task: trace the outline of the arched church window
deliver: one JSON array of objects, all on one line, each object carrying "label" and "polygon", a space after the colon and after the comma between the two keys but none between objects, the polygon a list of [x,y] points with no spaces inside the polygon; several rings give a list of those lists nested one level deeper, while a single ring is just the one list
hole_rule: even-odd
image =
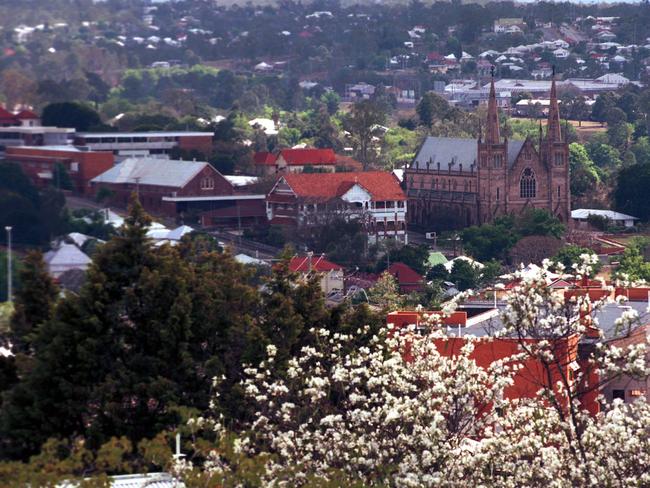
[{"label": "arched church window", "polygon": [[493,157],[494,168],[502,168],[503,158],[501,154],[495,154]]},{"label": "arched church window", "polygon": [[562,153],[556,153],[555,156],[555,164],[556,166],[560,166],[564,165],[564,154]]},{"label": "arched church window", "polygon": [[520,198],[536,198],[536,181],[534,172],[530,168],[526,168],[523,172],[520,181]]}]

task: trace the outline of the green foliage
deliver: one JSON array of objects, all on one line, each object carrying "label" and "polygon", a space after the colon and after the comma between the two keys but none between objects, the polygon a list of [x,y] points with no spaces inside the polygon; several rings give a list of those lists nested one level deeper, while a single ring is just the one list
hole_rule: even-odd
[{"label": "green foliage", "polygon": [[[13,226],[12,236],[14,243],[35,245],[47,242],[51,237],[60,233],[64,226],[63,215],[64,199],[61,193],[52,188],[47,188],[40,193],[38,191],[24,174],[20,166],[14,163],[6,162],[0,162],[0,228],[4,230],[4,226]],[[0,235],[0,240],[5,241],[6,232]]]},{"label": "green foliage", "polygon": [[456,284],[458,290],[463,291],[476,288],[479,283],[481,274],[481,270],[474,266],[468,261],[461,259],[454,261],[451,272],[449,274],[449,280]]},{"label": "green foliage", "polygon": [[16,291],[14,299],[14,314],[11,321],[11,330],[10,337],[15,351],[25,353],[30,351],[32,342],[39,327],[51,318],[55,301],[59,292],[58,288],[53,282],[47,270],[42,254],[38,251],[31,251],[23,258],[19,276],[20,288]]},{"label": "green foliage", "polygon": [[386,113],[382,107],[372,100],[364,100],[355,104],[352,108],[351,112],[344,118],[343,123],[344,127],[349,131],[352,137],[352,141],[358,160],[364,164],[365,169],[374,157],[371,153],[371,144],[374,131],[376,126],[385,124],[386,118]]},{"label": "green foliage", "polygon": [[87,105],[76,102],[59,102],[47,105],[43,110],[42,115],[42,123],[46,126],[54,126],[67,128],[70,127],[82,132],[90,130],[101,125],[101,120],[98,113]]},{"label": "green foliage", "polygon": [[398,283],[395,278],[389,273],[386,271],[381,274],[379,279],[368,291],[368,298],[371,304],[378,306],[385,313],[398,310],[402,307],[404,300],[400,294]]},{"label": "green foliage", "polygon": [[464,229],[462,233],[463,244],[468,253],[480,261],[494,260],[505,261],[508,252],[522,237],[535,235],[540,236],[551,236],[559,239],[565,232],[565,227],[558,219],[545,210],[532,208],[516,216],[509,215],[496,218],[493,224],[485,224],[481,226],[474,226]]},{"label": "green foliage", "polygon": [[571,195],[574,197],[579,197],[591,194],[595,191],[600,182],[600,178],[598,170],[591,159],[585,147],[578,143],[571,143],[569,146],[569,159],[571,179],[570,183],[571,187]]},{"label": "green foliage", "polygon": [[[429,252],[427,245],[402,245],[398,243],[389,243],[385,252],[389,253],[390,262],[400,262],[410,267],[418,273],[424,276],[425,272],[425,265]],[[386,261],[382,259],[378,263],[378,271],[383,271],[386,267]]]},{"label": "green foliage", "polygon": [[[562,264],[567,272],[571,273],[574,265],[581,265],[582,263],[580,256],[584,254],[595,255],[595,252],[591,249],[582,247],[572,244],[567,244],[552,258],[552,261]],[[592,277],[598,273],[602,267],[601,263],[599,262],[592,266]]]},{"label": "green foliage", "polygon": [[620,260],[618,268],[616,269],[615,276],[621,278],[625,278],[631,280],[641,280],[650,281],[650,263],[645,260],[639,248],[631,245],[630,247],[626,248]]},{"label": "green foliage", "polygon": [[648,188],[650,188],[650,165],[646,164],[636,164],[621,169],[617,178],[613,197],[615,204],[615,208],[620,211],[634,216],[646,221],[650,218],[650,200],[648,197]]},{"label": "green foliage", "polygon": [[449,104],[445,98],[433,92],[426,92],[416,107],[416,112],[422,125],[429,127],[436,121],[440,121],[446,118],[450,110]]}]

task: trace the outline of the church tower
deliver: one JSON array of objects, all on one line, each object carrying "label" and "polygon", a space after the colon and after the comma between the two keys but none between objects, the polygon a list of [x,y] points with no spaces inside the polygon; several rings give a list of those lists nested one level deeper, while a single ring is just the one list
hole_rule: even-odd
[{"label": "church tower", "polygon": [[506,191],[507,187],[508,161],[507,155],[508,142],[506,137],[502,141],[494,80],[494,68],[492,68],[488,106],[485,141],[479,133],[478,148],[478,196],[478,217],[479,223],[489,222],[499,215],[506,213],[507,209]]},{"label": "church tower", "polygon": [[570,222],[570,191],[569,168],[569,152],[566,134],[562,134],[560,115],[555,76],[553,72],[550,95],[550,102],[547,125],[546,137],[540,141],[540,152],[542,160],[548,171],[548,179],[549,211],[565,223]]}]

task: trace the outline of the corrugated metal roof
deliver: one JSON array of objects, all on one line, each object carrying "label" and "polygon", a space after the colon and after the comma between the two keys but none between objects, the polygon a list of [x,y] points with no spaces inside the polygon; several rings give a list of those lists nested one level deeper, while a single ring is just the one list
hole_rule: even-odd
[{"label": "corrugated metal roof", "polygon": [[[185,484],[167,473],[150,473],[146,474],[138,474],[114,476],[110,478],[111,488],[185,488]],[[80,484],[76,482],[68,481],[58,485],[58,488],[76,488]]]},{"label": "corrugated metal roof", "polygon": [[112,168],[91,180],[94,183],[124,184],[124,183],[182,188],[203,169],[210,165],[205,162],[184,161],[150,158],[130,158],[123,161]]},{"label": "corrugated metal roof", "polygon": [[614,221],[629,220],[638,220],[638,218],[633,216],[610,210],[588,209],[576,209],[571,212],[571,217],[574,219],[587,219],[591,215],[595,215],[604,217]]}]

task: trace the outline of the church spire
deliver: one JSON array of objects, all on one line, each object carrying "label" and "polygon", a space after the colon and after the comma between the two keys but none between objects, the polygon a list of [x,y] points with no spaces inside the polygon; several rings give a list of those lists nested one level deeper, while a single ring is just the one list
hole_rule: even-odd
[{"label": "church spire", "polygon": [[500,133],[498,112],[494,80],[494,66],[491,67],[491,77],[490,90],[488,102],[487,124],[486,133],[486,143],[491,144],[500,144]]},{"label": "church spire", "polygon": [[547,127],[547,138],[549,142],[562,142],[560,119],[560,115],[557,97],[555,77],[555,67],[553,67],[553,72],[550,96],[550,102]]}]

